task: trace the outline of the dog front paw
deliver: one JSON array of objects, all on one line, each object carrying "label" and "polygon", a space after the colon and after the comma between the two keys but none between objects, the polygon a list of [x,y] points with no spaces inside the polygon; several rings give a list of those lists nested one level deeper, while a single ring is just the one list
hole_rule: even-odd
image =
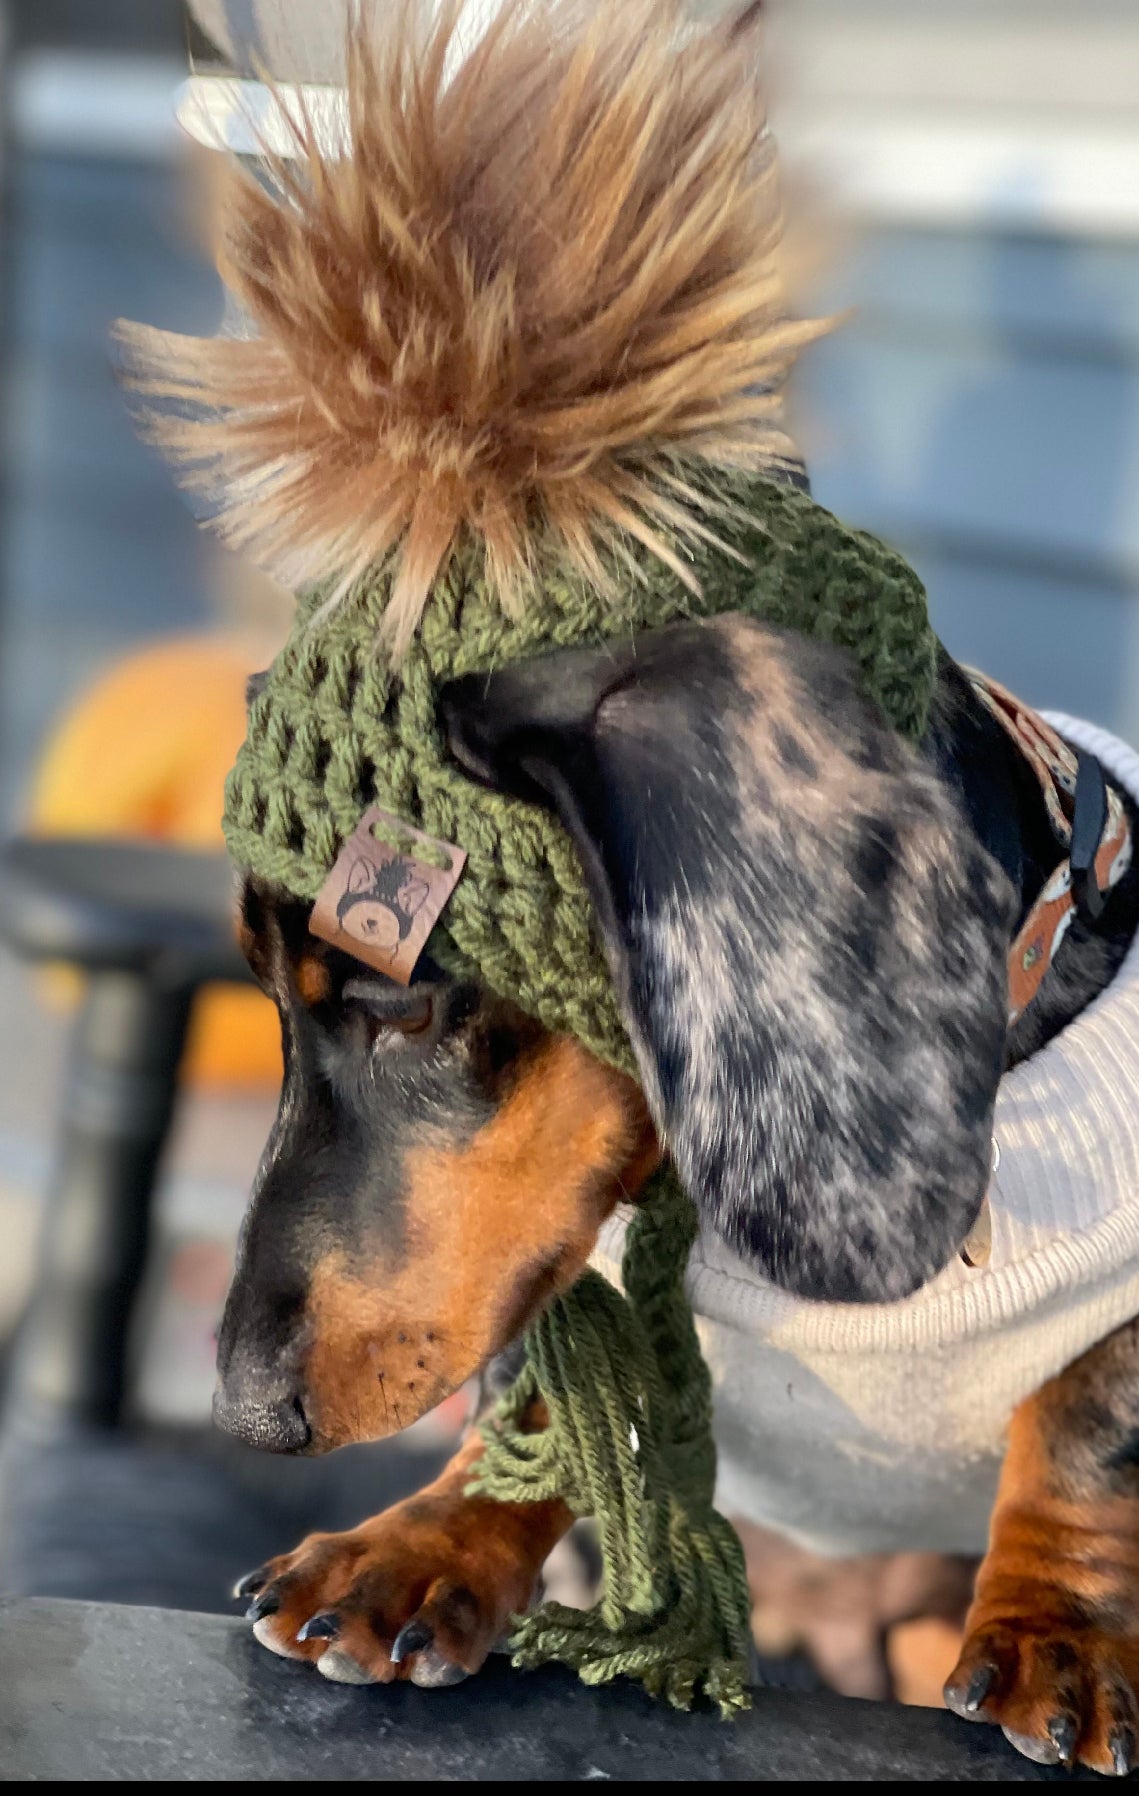
[{"label": "dog front paw", "polygon": [[1070,1593],[1041,1588],[1030,1601],[1011,1605],[1002,1613],[998,1605],[967,1630],[963,1651],[943,1691],[947,1705],[964,1718],[998,1723],[1011,1743],[1026,1757],[1043,1764],[1083,1765],[1107,1774],[1126,1776],[1136,1761],[1139,1744],[1139,1638],[1112,1629],[1105,1618],[1081,1614]]},{"label": "dog front paw", "polygon": [[312,1660],[322,1675],[336,1682],[363,1684],[408,1680],[421,1687],[437,1688],[456,1683],[477,1670],[507,1630],[512,1616],[530,1606],[536,1584],[532,1553],[520,1547],[515,1523],[490,1502],[427,1493],[396,1506],[346,1534],[312,1534],[294,1552],[275,1558],[237,1584],[235,1598],[250,1600],[246,1614],[261,1645],[282,1656]]}]

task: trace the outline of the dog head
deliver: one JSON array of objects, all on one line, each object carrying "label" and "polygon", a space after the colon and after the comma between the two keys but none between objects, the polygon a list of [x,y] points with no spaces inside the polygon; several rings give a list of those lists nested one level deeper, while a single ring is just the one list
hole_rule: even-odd
[{"label": "dog head", "polygon": [[279,1113],[256,1179],[219,1339],[217,1418],[231,1432],[275,1450],[320,1449],[398,1431],[458,1387],[582,1271],[602,1222],[622,1196],[634,1193],[658,1157],[654,1131],[635,1081],[611,1072],[570,1038],[550,1036],[512,1005],[421,960],[406,988],[308,934],[309,909],[252,880],[243,891],[244,938],[253,969],[281,1012],[285,1070]]},{"label": "dog head", "polygon": [[470,778],[556,812],[578,847],[640,1075],[639,1085],[487,992],[422,964],[411,986],[399,987],[307,934],[307,910],[252,882],[244,895],[248,955],[283,1016],[286,1070],[280,1113],[257,1180],[221,1334],[219,1419],[264,1446],[319,1448],[397,1431],[455,1388],[577,1277],[614,1205],[638,1192],[665,1145],[709,1227],[773,1283],[805,1297],[853,1302],[898,1300],[943,1268],[971,1227],[988,1181],[992,1111],[1005,1041],[1006,953],[1014,917],[1012,887],[974,836],[955,794],[879,714],[845,652],[733,616],[657,630],[602,650],[566,650],[446,687],[439,716],[453,755]]}]

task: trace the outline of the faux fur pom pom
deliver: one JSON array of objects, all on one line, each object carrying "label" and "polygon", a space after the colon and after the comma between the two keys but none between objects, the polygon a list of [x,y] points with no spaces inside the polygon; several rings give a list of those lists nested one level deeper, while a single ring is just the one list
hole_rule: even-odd
[{"label": "faux fur pom pom", "polygon": [[217,528],[294,587],[335,577],[339,596],[367,569],[391,557],[394,582],[382,634],[394,658],[410,643],[432,584],[464,529],[484,540],[490,579],[506,609],[516,612],[551,551],[603,586],[633,537],[687,577],[685,542],[715,534],[717,471],[764,468],[790,452],[780,426],[780,387],[797,350],[826,327],[789,319],[778,273],[779,197],[758,82],[757,4],[711,27],[693,25],[677,0],[504,0],[476,33],[464,0],[391,0],[348,44],[347,153],[334,155],[295,93],[282,94],[296,153],[265,156],[260,179],[233,167],[220,268],[250,331],[203,341],[122,325],[130,383],[147,399],[151,433],[217,505]]}]

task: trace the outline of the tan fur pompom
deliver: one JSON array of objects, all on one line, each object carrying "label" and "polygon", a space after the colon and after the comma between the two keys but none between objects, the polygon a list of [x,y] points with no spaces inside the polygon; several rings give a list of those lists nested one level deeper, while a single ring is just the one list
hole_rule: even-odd
[{"label": "tan fur pompom", "polygon": [[461,0],[432,7],[394,0],[375,25],[353,29],[348,56],[349,154],[336,158],[291,97],[297,157],[266,156],[267,182],[233,169],[221,269],[252,334],[196,341],[137,326],[122,327],[134,384],[158,406],[151,432],[184,467],[189,482],[221,497],[219,528],[293,586],[338,576],[338,594],[375,562],[397,557],[383,636],[396,657],[411,640],[431,586],[464,527],[485,540],[488,571],[505,607],[516,611],[551,548],[601,584],[628,537],[647,545],[686,577],[684,542],[715,531],[715,469],[763,467],[789,452],[779,427],[780,386],[797,349],[824,327],[788,320],[778,276],[779,200],[757,79],[756,5],[712,28],[694,28],[677,0],[507,0],[471,46]]}]

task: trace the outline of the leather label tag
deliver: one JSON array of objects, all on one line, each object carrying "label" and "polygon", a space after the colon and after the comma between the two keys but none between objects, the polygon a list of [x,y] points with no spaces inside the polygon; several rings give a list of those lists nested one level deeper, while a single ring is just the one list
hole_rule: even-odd
[{"label": "leather label tag", "polygon": [[310,932],[401,984],[407,985],[430,933],[455,888],[467,858],[463,849],[428,836],[376,806],[365,812],[351,837],[346,841],[317,898],[310,919]]}]

